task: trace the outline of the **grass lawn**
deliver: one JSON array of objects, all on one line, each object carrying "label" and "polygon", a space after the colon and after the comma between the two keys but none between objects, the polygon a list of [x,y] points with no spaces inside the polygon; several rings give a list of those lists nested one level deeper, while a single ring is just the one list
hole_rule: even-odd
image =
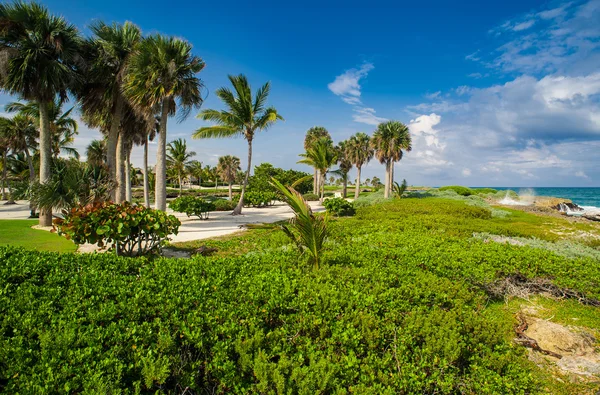
[{"label": "grass lawn", "polygon": [[73,252],[77,249],[74,243],[62,237],[44,230],[31,229],[31,227],[37,224],[38,220],[33,219],[31,220],[0,220],[0,245],[7,245],[23,247],[40,251],[69,252]]}]

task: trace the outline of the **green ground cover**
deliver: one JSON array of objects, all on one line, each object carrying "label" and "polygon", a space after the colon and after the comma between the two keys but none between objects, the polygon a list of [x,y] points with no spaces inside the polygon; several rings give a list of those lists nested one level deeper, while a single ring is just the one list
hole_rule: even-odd
[{"label": "green ground cover", "polygon": [[33,229],[31,227],[38,224],[37,220],[34,219],[30,220],[0,220],[0,246],[8,245],[43,251],[72,252],[77,249],[74,243],[48,231]]},{"label": "green ground cover", "polygon": [[[559,382],[527,360],[525,349],[513,343],[516,310],[523,301],[494,300],[483,291],[482,285],[514,273],[550,279],[555,285],[572,288],[591,298],[600,298],[600,263],[589,256],[572,258],[555,254],[541,243],[535,248],[486,242],[472,235],[481,233],[555,241],[577,231],[579,226],[559,218],[541,217],[514,211],[508,217],[492,217],[491,210],[455,200],[427,198],[398,200],[358,209],[355,217],[331,219],[331,232],[320,270],[312,269],[275,224],[218,239],[176,244],[179,249],[192,249],[204,245],[218,249],[214,256],[188,259],[129,259],[106,255],[66,255],[33,253],[18,249],[0,248],[0,324],[0,391],[8,393],[63,392],[111,393],[250,393],[412,394],[421,393],[458,394],[492,394],[585,393],[588,385]],[[569,300],[543,300],[539,302],[565,323],[575,316],[581,324],[598,330],[598,309]],[[585,230],[600,235],[593,225]]]}]

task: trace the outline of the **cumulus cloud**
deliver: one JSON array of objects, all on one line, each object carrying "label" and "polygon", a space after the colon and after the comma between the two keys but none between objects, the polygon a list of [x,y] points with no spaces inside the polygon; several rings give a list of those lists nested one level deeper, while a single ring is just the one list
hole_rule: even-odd
[{"label": "cumulus cloud", "polygon": [[467,177],[471,176],[472,173],[470,169],[468,168],[463,168],[461,172],[461,174],[465,177]]},{"label": "cumulus cloud", "polygon": [[388,121],[386,118],[379,117],[375,115],[375,110],[372,108],[367,108],[358,106],[353,109],[354,112],[353,117],[354,122],[362,123],[375,126],[382,122]]}]

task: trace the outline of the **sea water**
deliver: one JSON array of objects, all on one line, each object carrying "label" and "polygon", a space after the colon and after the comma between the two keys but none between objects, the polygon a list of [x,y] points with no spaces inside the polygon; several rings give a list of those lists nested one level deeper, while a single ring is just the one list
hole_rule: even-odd
[{"label": "sea water", "polygon": [[562,198],[568,199],[585,209],[586,212],[600,212],[600,187],[530,187],[526,188],[520,187],[493,187],[494,189],[501,190],[511,190],[516,192],[521,196],[542,196]]}]

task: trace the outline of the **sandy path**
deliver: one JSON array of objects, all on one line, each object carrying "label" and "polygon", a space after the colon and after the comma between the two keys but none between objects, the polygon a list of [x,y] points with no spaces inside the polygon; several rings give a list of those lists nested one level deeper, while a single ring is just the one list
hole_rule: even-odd
[{"label": "sandy path", "polygon": [[[241,226],[248,224],[271,223],[291,218],[293,217],[293,212],[288,206],[282,203],[278,203],[273,206],[262,208],[244,208],[242,215],[232,216],[230,211],[224,212],[211,212],[208,220],[200,220],[196,218],[188,218],[185,214],[172,212],[169,208],[167,212],[176,216],[182,223],[179,229],[179,233],[175,236],[171,236],[172,242],[180,242],[204,239],[230,234],[239,231]],[[16,205],[4,205],[4,201],[0,201],[0,219],[27,219],[29,215],[28,201],[18,201]],[[314,211],[322,211],[323,207],[316,202],[309,202]]]}]

